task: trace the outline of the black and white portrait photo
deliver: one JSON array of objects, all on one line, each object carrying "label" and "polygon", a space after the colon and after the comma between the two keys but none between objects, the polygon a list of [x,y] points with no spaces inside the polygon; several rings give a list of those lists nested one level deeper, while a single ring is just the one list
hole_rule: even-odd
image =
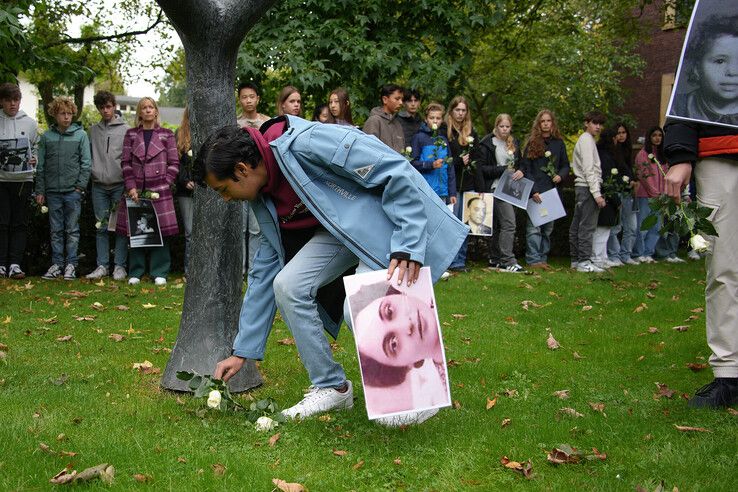
[{"label": "black and white portrait photo", "polygon": [[685,40],[674,87],[666,114],[674,118],[733,127],[738,129],[738,2],[718,0],[698,0],[695,5]]},{"label": "black and white portrait photo", "polygon": [[30,169],[29,159],[31,154],[30,149],[30,143],[28,138],[25,137],[16,139],[0,139],[0,170],[7,173],[17,173],[27,171]]},{"label": "black and white portrait photo", "polygon": [[493,206],[493,199],[492,193],[463,192],[463,208],[462,215],[464,224],[470,226],[470,235],[487,236],[492,236]]},{"label": "black and white portrait photo", "polygon": [[500,178],[497,186],[494,192],[495,199],[499,199],[519,208],[526,209],[533,185],[533,181],[527,178],[513,179],[513,172],[505,171]]},{"label": "black and white portrait photo", "polygon": [[163,242],[156,212],[151,201],[142,199],[138,203],[131,199],[126,199],[130,240],[130,248],[163,246]]}]

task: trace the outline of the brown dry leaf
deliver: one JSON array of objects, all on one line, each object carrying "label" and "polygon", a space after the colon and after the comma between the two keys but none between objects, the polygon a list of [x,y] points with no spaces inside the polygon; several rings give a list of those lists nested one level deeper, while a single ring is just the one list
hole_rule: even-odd
[{"label": "brown dry leaf", "polygon": [[141,304],[144,309],[152,309],[157,307],[158,306],[150,303]]},{"label": "brown dry leaf", "polygon": [[143,474],[138,473],[133,475],[133,477],[137,482],[144,483],[149,481],[153,478],[151,476],[144,474]]},{"label": "brown dry leaf", "polygon": [[216,476],[221,476],[225,475],[226,469],[226,468],[223,464],[219,463],[214,463],[216,464],[211,465],[213,471]]},{"label": "brown dry leaf", "polygon": [[305,492],[305,487],[298,483],[289,483],[283,480],[276,478],[275,477],[272,481],[275,486],[282,492]]},{"label": "brown dry leaf", "polygon": [[467,315],[465,314],[452,314],[451,316],[455,319],[463,319],[467,317]]},{"label": "brown dry leaf", "polygon": [[318,420],[324,422],[328,422],[332,421],[332,417],[328,414],[325,414],[318,417]]},{"label": "brown dry leaf", "polygon": [[125,305],[119,305],[114,309],[121,311],[125,311],[129,310],[129,307]]},{"label": "brown dry leaf", "polygon": [[348,454],[348,452],[344,450],[341,450],[333,449],[333,454],[340,457],[344,456]]},{"label": "brown dry leaf", "polygon": [[506,427],[511,424],[511,420],[510,418],[506,418],[502,420],[501,425],[502,428]]},{"label": "brown dry leaf", "polygon": [[10,316],[6,316],[2,322],[2,324],[8,324],[12,322],[12,317]]},{"label": "brown dry leaf", "polygon": [[104,482],[110,484],[114,478],[115,470],[113,466],[105,463],[92,467],[88,468],[81,472],[74,478],[74,482],[84,482],[99,478]]},{"label": "brown dry leaf", "polygon": [[706,363],[687,363],[686,366],[688,368],[694,372],[698,372],[703,370],[709,367],[710,366]]},{"label": "brown dry leaf", "polygon": [[67,297],[78,299],[82,298],[87,297],[88,294],[80,291],[74,290],[61,294]]},{"label": "brown dry leaf", "polygon": [[658,386],[658,390],[653,396],[654,400],[658,400],[663,397],[670,399],[674,397],[675,391],[670,389],[666,384],[658,383],[654,383]]},{"label": "brown dry leaf", "polygon": [[584,357],[579,354],[575,350],[572,355],[575,360],[580,360],[584,358]]},{"label": "brown dry leaf", "polygon": [[67,342],[73,339],[72,335],[64,335],[66,336],[61,336],[57,338],[56,339],[57,342]]},{"label": "brown dry leaf", "polygon": [[588,402],[589,405],[592,410],[602,413],[604,416],[604,412],[605,404],[601,402]]},{"label": "brown dry leaf", "polygon": [[392,462],[396,465],[401,465],[402,463],[400,458],[399,457],[397,458]]},{"label": "brown dry leaf", "polygon": [[581,453],[575,448],[568,445],[561,445],[561,447],[552,449],[551,451],[547,453],[547,460],[553,464],[575,464],[580,462],[581,458]]},{"label": "brown dry leaf", "polygon": [[676,301],[680,300],[680,296],[675,294],[675,295],[672,296],[672,301]]},{"label": "brown dry leaf", "polygon": [[48,445],[42,442],[40,443],[39,444],[39,449],[49,454],[56,454]]},{"label": "brown dry leaf", "polygon": [[593,306],[590,305],[586,305],[582,307],[582,311],[588,311],[592,310]]},{"label": "brown dry leaf", "polygon": [[58,319],[57,316],[53,316],[53,317],[45,319],[42,319],[42,322],[46,324],[54,324],[58,323]]},{"label": "brown dry leaf", "polygon": [[53,484],[64,484],[69,483],[74,480],[77,474],[77,470],[71,470],[68,468],[66,468],[61,471],[52,477],[49,481]]},{"label": "brown dry leaf", "polygon": [[593,447],[592,450],[594,457],[595,457],[603,461],[606,460],[608,454],[599,452],[597,448]]},{"label": "brown dry leaf", "polygon": [[274,447],[277,442],[281,437],[281,433],[276,433],[275,435],[271,436],[268,442],[270,447]]},{"label": "brown dry leaf", "polygon": [[120,342],[126,338],[124,336],[119,334],[113,333],[108,336],[108,338],[116,342]]},{"label": "brown dry leaf", "polygon": [[355,470],[358,470],[364,466],[365,462],[363,459],[361,459],[355,464],[351,467]]},{"label": "brown dry leaf", "polygon": [[292,338],[288,338],[281,339],[277,342],[278,344],[287,346],[290,345],[295,345],[295,340]]},{"label": "brown dry leaf", "polygon": [[547,345],[549,349],[554,350],[555,350],[561,347],[557,340],[553,337],[552,333],[549,332],[549,334],[547,340]]},{"label": "brown dry leaf", "polygon": [[94,321],[96,317],[97,316],[92,315],[80,316],[74,315],[76,316],[73,316],[75,320],[80,321]]},{"label": "brown dry leaf", "polygon": [[690,326],[686,325],[680,325],[672,328],[674,330],[680,332],[684,332],[688,330]]},{"label": "brown dry leaf", "polygon": [[568,399],[570,395],[569,396],[570,391],[569,389],[565,389],[565,390],[554,391],[552,394],[558,398],[564,400],[564,399]]},{"label": "brown dry leaf", "polygon": [[538,304],[531,300],[522,300],[521,303],[522,308],[527,311],[531,307],[536,308],[540,308],[543,306]]},{"label": "brown dry leaf", "polygon": [[505,318],[505,322],[508,324],[513,325],[513,326],[518,324],[518,323],[513,317],[509,316]]},{"label": "brown dry leaf", "polygon": [[695,315],[692,315],[690,316],[683,321],[688,322],[693,321],[699,319],[699,316]]},{"label": "brown dry leaf", "polygon": [[728,407],[727,409],[728,413],[729,413],[734,416],[738,416],[738,410],[735,409],[731,407]]},{"label": "brown dry leaf", "polygon": [[684,426],[676,425],[677,424],[674,425],[676,429],[682,432],[712,432],[711,430],[701,427]]},{"label": "brown dry leaf", "polygon": [[461,409],[461,405],[459,401],[457,400],[453,400],[452,405],[454,409]]},{"label": "brown dry leaf", "polygon": [[690,311],[694,313],[699,313],[704,312],[704,308],[702,307],[698,307],[691,310]]},{"label": "brown dry leaf", "polygon": [[104,310],[104,305],[99,302],[94,302],[90,307],[95,310],[100,311]]},{"label": "brown dry leaf", "polygon": [[635,308],[633,312],[635,313],[639,313],[648,308],[647,304],[645,303],[641,303],[640,305]]},{"label": "brown dry leaf", "polygon": [[528,460],[525,462],[520,462],[509,460],[508,456],[503,456],[500,460],[501,464],[506,468],[519,472],[528,479],[532,478],[532,464],[530,460]]},{"label": "brown dry leaf", "polygon": [[657,296],[651,292],[647,292],[646,295],[649,299],[653,299]]},{"label": "brown dry leaf", "polygon": [[5,344],[4,343],[0,343],[0,350],[7,351],[8,351],[9,347]]},{"label": "brown dry leaf", "polygon": [[656,327],[649,327],[648,329],[648,333],[653,334],[660,332],[658,331],[660,330]]},{"label": "brown dry leaf", "polygon": [[498,396],[496,394],[495,397],[493,399],[487,398],[486,409],[487,410],[491,409],[492,408],[496,405]]},{"label": "brown dry leaf", "polygon": [[578,412],[573,408],[569,407],[564,407],[559,410],[560,414],[561,413],[574,417],[578,418],[579,417],[583,417],[584,415]]},{"label": "brown dry leaf", "polygon": [[79,453],[76,452],[66,451],[63,450],[59,452],[60,457],[61,456],[73,457],[75,456]]},{"label": "brown dry leaf", "polygon": [[177,462],[180,463],[187,463],[187,459],[185,457],[181,456],[177,458]]},{"label": "brown dry leaf", "polygon": [[502,393],[506,396],[512,398],[514,398],[518,396],[518,392],[517,389],[507,389]]}]

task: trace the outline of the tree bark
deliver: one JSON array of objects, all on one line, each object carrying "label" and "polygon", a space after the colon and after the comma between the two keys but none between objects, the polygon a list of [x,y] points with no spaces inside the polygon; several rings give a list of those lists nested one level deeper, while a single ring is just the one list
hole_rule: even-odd
[{"label": "tree bark", "polygon": [[[201,374],[213,374],[217,362],[231,355],[232,344],[238,329],[243,275],[242,232],[242,207],[240,203],[226,203],[213,190],[197,187],[194,194],[194,215],[187,284],[179,332],[161,382],[163,388],[178,391],[188,391],[186,382],[176,379],[176,371],[195,371]],[[208,135],[219,128],[236,122],[234,98],[235,65],[238,48],[248,30],[276,0],[157,0],[179,34],[185,50],[193,152],[197,152]],[[261,377],[253,361],[249,361],[229,382],[230,391],[241,392],[261,384]]]}]

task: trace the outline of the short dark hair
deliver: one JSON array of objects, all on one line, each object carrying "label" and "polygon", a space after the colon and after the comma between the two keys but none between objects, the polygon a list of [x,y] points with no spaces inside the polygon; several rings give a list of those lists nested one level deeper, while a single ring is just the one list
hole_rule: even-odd
[{"label": "short dark hair", "polygon": [[486,208],[486,204],[482,198],[483,197],[477,196],[472,196],[467,202],[467,208],[470,208],[473,201],[477,200],[481,200],[482,202],[485,206]]},{"label": "short dark hair", "polygon": [[237,93],[240,97],[240,94],[241,90],[248,88],[254,90],[254,92],[258,95],[256,96],[260,96],[260,92],[259,88],[256,83],[249,81],[244,81],[238,84]]},{"label": "short dark hair", "polygon": [[400,86],[396,84],[386,84],[381,87],[380,92],[380,97],[388,97],[395,92],[399,91],[404,94],[404,89]]},{"label": "short dark hair", "polygon": [[16,100],[21,99],[21,92],[19,86],[16,84],[8,82],[0,84],[0,100]]},{"label": "short dark hair", "polygon": [[585,114],[584,119],[585,122],[589,122],[597,124],[604,124],[606,121],[606,117],[601,111],[593,110],[595,111],[590,111]]},{"label": "short dark hair", "polygon": [[193,178],[200,185],[205,185],[205,178],[208,172],[219,180],[231,179],[237,181],[235,170],[236,165],[241,161],[255,169],[262,158],[256,143],[246,129],[243,129],[236,125],[228,125],[217,130],[208,137],[202,145],[193,165]]},{"label": "short dark hair", "polygon": [[717,38],[724,35],[736,37],[736,23],[738,23],[738,15],[735,15],[726,17],[722,14],[717,14],[708,18],[693,29],[696,33],[689,42],[684,56],[684,68],[687,74],[688,81],[693,84],[699,84],[700,80],[700,76],[697,71],[703,58]]},{"label": "short dark hair", "polygon": [[415,99],[420,100],[421,96],[418,90],[413,88],[409,88],[411,89],[404,89],[403,94],[403,101],[406,102],[410,100],[410,99],[414,97]]},{"label": "short dark hair", "polygon": [[111,103],[114,107],[116,104],[116,100],[115,95],[108,91],[100,91],[95,94],[93,99],[94,105],[98,108],[102,107],[108,103]]},{"label": "short dark hair", "polygon": [[407,374],[410,370],[410,366],[395,366],[384,364],[369,356],[359,351],[359,356],[361,367],[361,371],[364,383],[367,385],[375,387],[387,387],[396,386],[405,381]]}]

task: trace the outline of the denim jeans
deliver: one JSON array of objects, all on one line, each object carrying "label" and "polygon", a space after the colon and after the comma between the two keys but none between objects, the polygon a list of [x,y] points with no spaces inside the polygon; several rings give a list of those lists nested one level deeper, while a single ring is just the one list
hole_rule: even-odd
[{"label": "denim jeans", "polygon": [[677,254],[679,243],[679,235],[673,232],[668,232],[667,234],[660,236],[656,244],[654,253],[656,258],[673,258],[677,256]]},{"label": "denim jeans", "polygon": [[33,186],[33,182],[0,182],[0,266],[8,267],[12,264],[21,264],[26,247],[27,237],[28,210],[29,206],[28,200]]},{"label": "denim jeans", "polygon": [[548,254],[550,250],[550,239],[553,229],[554,221],[549,222],[538,227],[534,226],[528,217],[526,224],[526,263],[530,265],[547,262]]},{"label": "denim jeans", "polygon": [[316,297],[318,288],[331,282],[351,267],[358,264],[359,260],[349,249],[324,229],[318,229],[315,234],[284,267],[277,275],[273,283],[276,304],[293,336],[301,360],[313,385],[320,388],[333,388],[342,386],[346,378],[343,367],[334,360],[330,346],[325,334],[323,323],[319,315]]},{"label": "denim jeans", "polygon": [[[620,213],[622,236],[620,243],[619,254],[614,255],[624,262],[632,257],[635,257],[633,250],[637,240],[640,235],[638,229],[637,209],[634,211],[634,199],[630,193],[621,195],[621,209]],[[610,257],[610,252],[608,248],[608,254]]]},{"label": "denim jeans", "polygon": [[646,231],[642,231],[641,228],[643,222],[648,216],[653,215],[649,205],[648,198],[642,197],[638,197],[637,201],[639,209],[638,214],[638,229],[640,232],[640,236],[637,241],[636,251],[642,253],[638,256],[644,256],[653,257],[655,253],[655,248],[659,238],[659,230],[661,226],[661,218],[659,215],[657,222],[651,228]]},{"label": "denim jeans", "polygon": [[244,201],[242,214],[243,220],[243,234],[244,238],[243,245],[244,267],[244,272],[248,271],[253,263],[254,257],[259,247],[261,236],[261,231],[256,217],[253,211],[249,205],[248,201]]},{"label": "denim jeans", "polygon": [[[49,210],[49,218],[52,254],[52,263],[62,267],[66,264],[77,266],[78,259],[77,255],[80,235],[79,226],[79,219],[81,210],[82,194],[76,191],[64,193],[58,193],[50,192],[45,195]],[[66,263],[64,254],[66,245]]]},{"label": "denim jeans", "polygon": [[[112,206],[118,203],[123,193],[124,184],[121,184],[109,189],[93,183],[91,195],[94,213],[97,221],[107,221],[110,215]],[[107,228],[97,229],[96,234],[96,261],[98,266],[109,267],[109,232]],[[128,241],[126,237],[121,235],[115,234],[115,240],[114,263],[117,266],[125,267],[128,253]]]},{"label": "denim jeans", "polygon": [[[467,253],[467,248],[468,236],[462,244],[460,248],[452,262],[449,266],[449,269],[463,269],[465,265]],[[463,192],[461,192],[454,207],[454,214],[459,220],[463,220],[462,216],[463,208]]]},{"label": "denim jeans", "polygon": [[186,276],[188,271],[190,245],[193,219],[193,196],[178,196],[176,197],[182,220],[184,230],[185,238],[184,272]]}]

